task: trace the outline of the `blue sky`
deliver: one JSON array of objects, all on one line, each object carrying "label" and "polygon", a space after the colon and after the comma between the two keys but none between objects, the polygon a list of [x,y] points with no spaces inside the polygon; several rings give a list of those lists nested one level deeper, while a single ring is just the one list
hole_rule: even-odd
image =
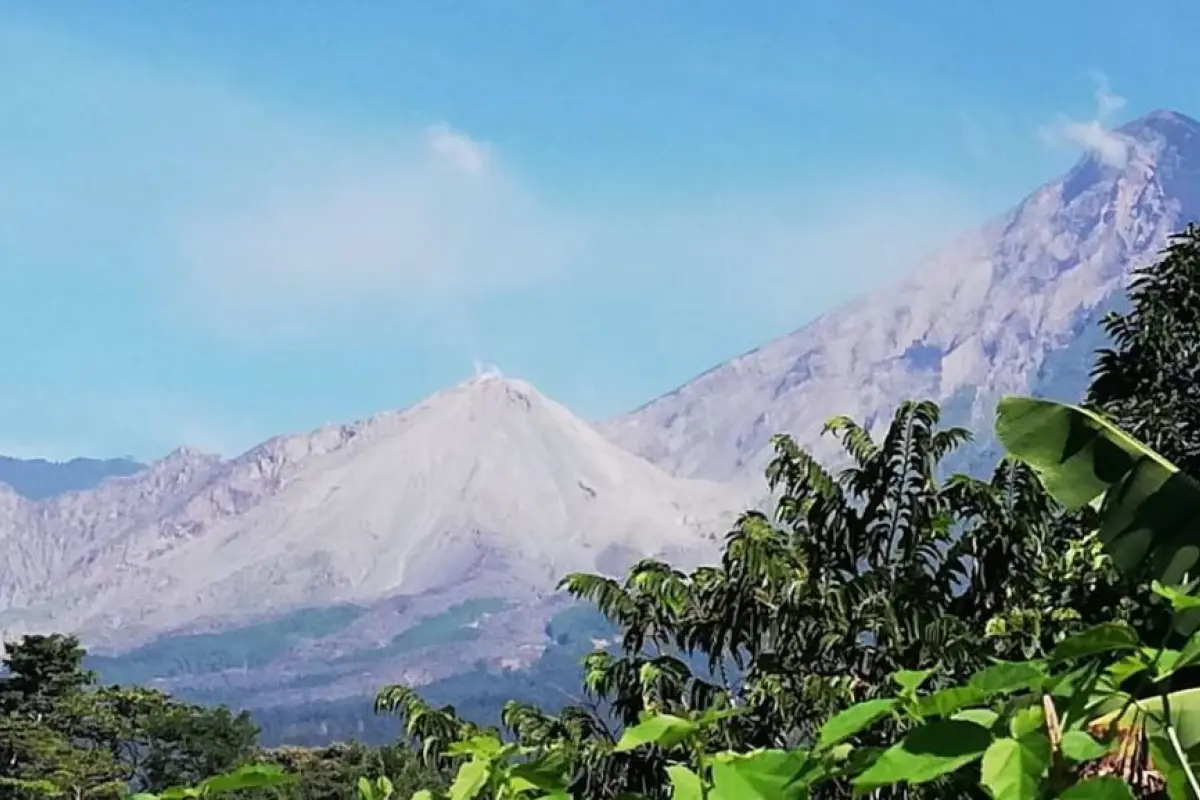
[{"label": "blue sky", "polygon": [[141,0],[0,0],[0,433],[0,452],[54,457],[129,454],[151,459],[184,442],[232,455],[268,436],[399,407],[470,376],[477,362],[523,377],[589,419],[634,407],[729,357],[797,327],[864,289],[890,282],[946,238],[1004,209],[1079,157],[1071,136],[1085,123],[1115,124],[1160,106],[1200,115],[1200,54],[1179,31],[1196,30],[1200,11],[1182,3],[1090,0],[788,2],[692,0],[500,0],[330,3],[313,0],[150,4]]}]

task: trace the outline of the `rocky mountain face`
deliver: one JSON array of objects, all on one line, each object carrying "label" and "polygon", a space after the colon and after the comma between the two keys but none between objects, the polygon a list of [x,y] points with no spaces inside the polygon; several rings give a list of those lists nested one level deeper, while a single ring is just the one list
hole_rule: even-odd
[{"label": "rocky mountain face", "polygon": [[872,426],[885,426],[898,401],[911,397],[942,402],[947,418],[981,433],[986,450],[996,400],[1004,393],[1034,393],[1075,400],[1085,385],[1093,348],[1102,340],[1094,325],[1101,313],[1119,302],[1129,271],[1153,260],[1171,233],[1200,217],[1200,123],[1174,112],[1158,111],[1110,133],[1124,147],[1125,158],[1087,156],[1065,176],[1041,187],[1009,212],[957,240],[898,285],[886,287],[702,375],[678,389],[602,426],[611,440],[680,476],[746,480],[758,476],[770,457],[769,436],[785,431],[827,456],[835,443],[817,436],[826,419],[843,413]]},{"label": "rocky mountain face", "polygon": [[[0,630],[9,636],[28,631],[72,631],[101,652],[129,650],[163,636],[252,629],[255,624],[287,618],[304,633],[270,658],[302,672],[363,648],[381,647],[423,619],[487,599],[458,626],[489,616],[510,634],[490,644],[539,644],[558,580],[571,570],[619,573],[635,559],[654,554],[684,564],[708,559],[742,501],[726,487],[706,481],[676,478],[618,447],[524,382],[485,375],[402,411],[302,435],[275,438],[231,461],[188,449],[179,450],[135,476],[106,481],[97,488],[32,503],[7,488],[0,490],[0,559],[8,568],[0,578]],[[383,679],[350,660],[360,680]],[[290,644],[310,650],[299,662]],[[245,658],[262,662],[261,651]]]}]

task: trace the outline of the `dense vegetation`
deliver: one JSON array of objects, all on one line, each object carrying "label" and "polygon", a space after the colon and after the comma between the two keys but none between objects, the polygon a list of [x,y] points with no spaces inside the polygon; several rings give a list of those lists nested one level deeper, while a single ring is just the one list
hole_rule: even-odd
[{"label": "dense vegetation", "polygon": [[117,798],[129,792],[161,792],[175,786],[190,785],[248,763],[273,764],[285,767],[300,779],[290,787],[290,796],[300,798],[352,797],[358,776],[388,776],[398,789],[411,793],[421,784],[438,783],[438,775],[424,768],[407,744],[373,749],[354,744],[308,749],[259,747],[257,727],[246,712],[234,715],[225,707],[207,707],[179,702],[154,689],[97,685],[95,674],[83,668],[83,651],[73,636],[25,636],[21,642],[9,645],[3,663],[7,675],[0,680],[0,798],[58,797]]},{"label": "dense vegetation", "polygon": [[578,701],[552,713],[523,702],[509,703],[495,728],[401,686],[384,687],[375,710],[402,718],[404,735],[394,746],[264,751],[248,718],[177,702],[149,690],[96,686],[81,668],[77,643],[65,637],[30,638],[9,647],[0,733],[0,791],[17,795],[103,796],[193,783],[248,763],[281,765],[300,779],[284,786],[278,772],[258,770],[204,784],[201,794],[228,790],[328,796],[388,794],[429,797],[681,798],[924,797],[1200,797],[1190,766],[1200,743],[1200,635],[1194,635],[1200,599],[1190,594],[1200,543],[1200,463],[1200,395],[1194,387],[1200,356],[1200,230],[1189,228],[1131,286],[1129,310],[1103,321],[1112,347],[1099,353],[1083,408],[1011,397],[1001,404],[996,432],[1009,452],[987,480],[944,473],[939,467],[970,437],[966,430],[943,427],[936,404],[903,402],[879,439],[848,418],[827,425],[846,450],[847,466],[834,472],[783,435],[766,475],[777,496],[775,514],[745,513],[727,537],[720,563],[685,573],[656,560],[638,563],[623,580],[580,574],[565,577],[562,588],[599,609],[621,634],[620,646],[587,655]]},{"label": "dense vegetation", "polygon": [[[262,667],[283,656],[303,640],[321,638],[344,629],[363,614],[365,609],[348,604],[328,607],[302,609],[259,623],[244,625],[210,633],[171,635],[116,656],[89,655],[84,663],[108,681],[119,683],[144,683],[155,679],[212,674],[226,670]],[[496,612],[506,607],[506,602],[496,598],[476,598],[450,606],[444,612],[421,619],[380,647],[346,654],[328,663],[359,666],[426,648],[470,640],[480,635],[477,629],[468,625],[484,614]]]}]

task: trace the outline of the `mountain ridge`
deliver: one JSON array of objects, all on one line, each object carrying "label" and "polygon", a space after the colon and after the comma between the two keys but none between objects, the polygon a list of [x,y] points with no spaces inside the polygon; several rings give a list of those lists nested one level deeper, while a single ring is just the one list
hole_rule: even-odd
[{"label": "mountain ridge", "polygon": [[715,551],[715,539],[740,502],[725,486],[674,478],[614,446],[564,408],[521,381],[485,375],[446,390],[408,408],[303,434],[275,437],[230,461],[180,448],[135,477],[111,481],[94,490],[34,503],[15,497],[0,505],[5,520],[0,546],[18,569],[0,585],[0,630],[23,626],[81,631],[93,642],[132,645],[163,632],[186,630],[188,625],[236,624],[305,607],[351,602],[370,605],[398,595],[423,596],[465,581],[481,595],[532,597],[552,591],[562,573],[578,568],[618,574],[634,558],[656,554],[684,560]]},{"label": "mountain ridge", "polygon": [[1065,175],[1042,185],[1010,210],[961,235],[909,274],[763,345],[715,367],[666,394],[598,426],[614,442],[677,475],[736,481],[760,473],[770,456],[769,437],[787,431],[825,457],[836,455],[835,443],[817,436],[826,418],[845,413],[879,431],[900,399],[917,397],[957,403],[960,419],[952,420],[987,432],[996,398],[1040,388],[1033,379],[1049,354],[1066,348],[1078,333],[1078,321],[1120,294],[1130,270],[1153,259],[1172,232],[1200,214],[1200,122],[1163,109],[1109,132],[1127,147],[1123,163],[1107,163],[1096,153],[1084,157]]}]

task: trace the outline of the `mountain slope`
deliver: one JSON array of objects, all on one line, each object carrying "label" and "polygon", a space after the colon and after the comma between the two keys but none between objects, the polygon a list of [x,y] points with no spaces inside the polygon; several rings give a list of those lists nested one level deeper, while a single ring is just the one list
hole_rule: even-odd
[{"label": "mountain slope", "polygon": [[31,500],[41,500],[68,492],[90,489],[109,478],[130,476],[145,469],[145,465],[127,458],[109,459],[75,458],[68,461],[58,462],[41,459],[22,459],[0,456],[0,483],[6,484],[22,496]]},{"label": "mountain slope", "polygon": [[1119,167],[1086,157],[1065,176],[1040,188],[1007,214],[958,239],[898,286],[890,286],[717,368],[601,428],[611,440],[678,475],[720,479],[741,478],[760,472],[769,457],[769,436],[787,431],[827,455],[833,442],[816,438],[826,418],[843,413],[875,426],[885,424],[898,400],[927,397],[946,403],[956,421],[987,432],[998,395],[1036,390],[1067,397],[1077,396],[1087,371],[1076,369],[1055,354],[1068,352],[1072,361],[1081,357],[1070,345],[1089,330],[1098,313],[1118,302],[1128,271],[1152,260],[1171,232],[1200,216],[1200,123],[1174,112],[1158,111],[1113,132],[1127,148],[1128,160]]},{"label": "mountain slope", "polygon": [[[714,539],[742,502],[727,489],[707,482],[676,479],[612,444],[560,406],[521,382],[486,376],[436,395],[410,409],[304,435],[274,439],[230,462],[183,449],[134,477],[38,504],[0,493],[0,554],[17,568],[0,578],[0,630],[66,630],[82,632],[88,642],[120,650],[169,631],[220,629],[307,609],[351,603],[366,608],[400,597],[435,597],[443,605],[475,597],[534,599],[551,591],[564,572],[575,570],[617,571],[637,557],[656,554],[691,562],[715,551]],[[393,612],[393,624],[371,634],[378,639],[404,620]]]}]

